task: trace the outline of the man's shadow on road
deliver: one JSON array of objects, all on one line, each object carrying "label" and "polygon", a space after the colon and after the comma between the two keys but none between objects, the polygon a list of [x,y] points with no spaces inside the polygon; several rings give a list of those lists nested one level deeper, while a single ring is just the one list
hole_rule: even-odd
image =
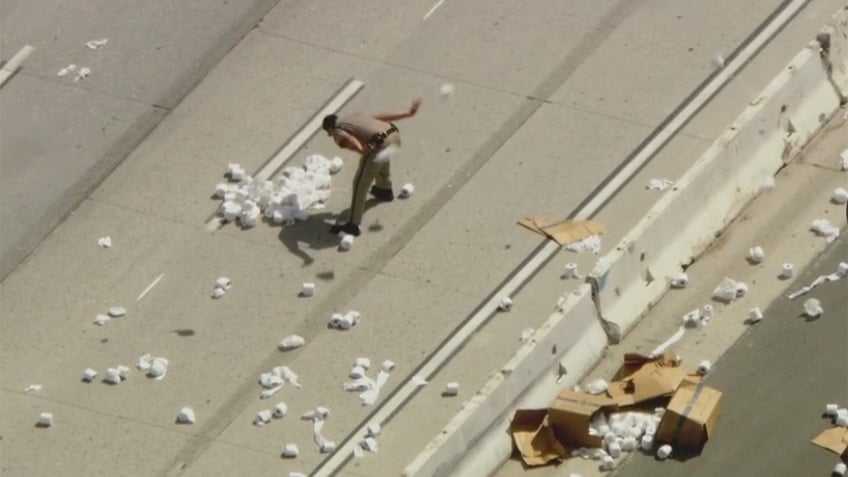
[{"label": "man's shadow on road", "polygon": [[[346,216],[349,212],[349,208],[339,213],[335,213],[327,211],[312,214],[304,221],[288,226],[283,226],[279,234],[279,239],[292,254],[300,258],[303,262],[302,266],[306,267],[314,263],[314,259],[301,245],[306,243],[308,250],[321,250],[339,247],[339,237],[329,233],[330,227],[336,223],[338,217]],[[365,206],[366,212],[380,202],[372,198],[366,201]],[[370,231],[379,231],[382,227],[376,224],[366,228]]]}]

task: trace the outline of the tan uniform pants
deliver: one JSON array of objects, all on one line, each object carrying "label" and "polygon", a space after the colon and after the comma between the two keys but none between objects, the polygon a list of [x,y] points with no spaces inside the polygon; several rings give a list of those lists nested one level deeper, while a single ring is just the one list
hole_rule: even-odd
[{"label": "tan uniform pants", "polygon": [[358,168],[354,177],[353,183],[351,204],[346,222],[348,222],[356,225],[360,225],[365,209],[365,204],[370,187],[374,182],[378,188],[391,189],[392,186],[390,168],[390,157],[377,161],[375,157],[386,147],[390,146],[394,142],[387,140],[385,145],[378,149],[373,150],[360,158]]}]

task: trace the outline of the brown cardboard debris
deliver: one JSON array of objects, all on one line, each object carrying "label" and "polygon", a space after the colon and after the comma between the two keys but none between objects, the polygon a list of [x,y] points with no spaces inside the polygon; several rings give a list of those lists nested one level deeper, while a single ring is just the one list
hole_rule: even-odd
[{"label": "brown cardboard debris", "polygon": [[657,442],[669,444],[676,450],[681,450],[691,452],[699,452],[712,434],[719,416],[722,393],[703,384],[694,384],[686,382],[680,385],[667,407],[659,426],[656,436]]},{"label": "brown cardboard debris", "polygon": [[822,432],[812,440],[812,443],[821,447],[829,450],[839,455],[844,459],[848,458],[848,428],[842,427],[833,427]]},{"label": "brown cardboard debris", "polygon": [[700,377],[688,374],[679,367],[680,359],[675,353],[666,353],[655,358],[645,356],[637,354],[625,354],[623,364],[616,376],[618,380],[611,382],[606,392],[618,405],[623,407],[633,405],[656,398],[672,395],[683,382],[700,382]]},{"label": "brown cardboard debris", "polygon": [[556,438],[552,429],[548,424],[547,416],[548,412],[545,408],[540,410],[517,410],[510,425],[510,430],[516,447],[521,454],[523,461],[529,466],[540,466],[561,458],[565,455],[566,449]]},{"label": "brown cardboard debris", "polygon": [[548,416],[550,424],[554,429],[557,438],[566,445],[577,447],[600,447],[602,443],[602,437],[589,435],[589,430],[592,417],[603,408],[616,407],[616,402],[608,397],[577,392],[566,389],[560,392],[548,410]]},{"label": "brown cardboard debris", "polygon": [[607,232],[604,225],[596,221],[590,220],[577,220],[579,221],[552,219],[545,217],[525,217],[518,221],[518,224],[555,241],[562,246],[577,242],[593,235],[601,235]]}]

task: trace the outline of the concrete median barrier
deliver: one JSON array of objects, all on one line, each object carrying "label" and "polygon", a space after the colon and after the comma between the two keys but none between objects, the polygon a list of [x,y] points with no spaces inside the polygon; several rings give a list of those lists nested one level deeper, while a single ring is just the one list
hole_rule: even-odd
[{"label": "concrete median barrier", "polygon": [[589,277],[598,310],[611,341],[618,342],[661,297],[669,289],[669,279],[682,271],[702,253],[722,231],[763,188],[784,164],[792,160],[838,109],[840,100],[819,53],[820,45],[814,41],[794,57],[790,62],[677,182],[674,188],[663,196],[640,222],[626,235],[612,252],[601,258]]},{"label": "concrete median barrier", "polygon": [[[577,379],[589,369],[600,357],[607,343],[606,337],[598,321],[589,285],[583,283],[573,292],[566,295],[562,304],[498,372],[491,376],[466,405],[404,470],[404,475],[411,477],[429,477],[457,475],[455,469],[468,455],[468,451],[492,428],[502,429],[500,440],[508,455],[511,442],[506,430],[512,411],[520,397],[536,382],[547,376],[547,381],[556,387],[560,369],[565,369],[570,377]],[[560,361],[570,352],[578,349],[580,353],[571,353],[575,360]],[[543,408],[547,406],[547,400],[539,404]]]},{"label": "concrete median barrier", "polygon": [[511,454],[512,446],[508,428],[512,412],[518,408],[545,408],[559,389],[576,383],[601,357],[609,341],[617,343],[668,290],[669,278],[680,272],[700,256],[716,238],[787,162],[791,162],[837,110],[848,89],[848,7],[839,11],[818,37],[823,43],[828,37],[827,49],[817,41],[802,49],[725,131],[610,253],[601,258],[585,283],[566,296],[563,304],[546,322],[478,392],[450,422],[404,470],[404,476],[489,475]]},{"label": "concrete median barrier", "polygon": [[842,96],[844,102],[848,96],[848,4],[834,15],[828,25],[821,30],[816,40],[822,44],[823,59],[830,70],[831,80]]}]

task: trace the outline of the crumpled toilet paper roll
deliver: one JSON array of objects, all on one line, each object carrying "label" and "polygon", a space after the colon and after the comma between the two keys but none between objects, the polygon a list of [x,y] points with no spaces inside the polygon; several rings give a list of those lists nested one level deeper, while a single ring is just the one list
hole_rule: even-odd
[{"label": "crumpled toilet paper roll", "polygon": [[507,311],[511,310],[512,306],[512,299],[509,297],[505,297],[501,298],[498,304],[498,308],[502,311]]},{"label": "crumpled toilet paper roll", "polygon": [[157,357],[152,360],[150,367],[148,371],[148,376],[153,378],[156,380],[163,380],[167,372],[169,363],[167,359],[161,357]]},{"label": "crumpled toilet paper roll", "polygon": [[379,397],[380,391],[387,381],[390,375],[390,373],[382,369],[378,374],[377,378],[372,387],[359,395],[360,400],[362,401],[363,405],[373,405]]},{"label": "crumpled toilet paper roll", "polygon": [[378,423],[370,423],[367,427],[367,433],[369,437],[375,437],[375,438],[381,434],[382,429],[380,424]]},{"label": "crumpled toilet paper roll", "polygon": [[614,458],[610,455],[606,455],[601,458],[601,470],[605,471],[609,471],[613,470],[615,466],[615,462]]},{"label": "crumpled toilet paper roll", "polygon": [[727,303],[734,301],[738,296],[738,282],[726,276],[721,283],[713,290],[713,297],[718,300]]},{"label": "crumpled toilet paper roll", "polygon": [[673,181],[666,179],[651,179],[646,187],[647,189],[655,191],[663,191],[672,186],[674,183]]},{"label": "crumpled toilet paper roll", "polygon": [[97,375],[97,371],[91,368],[88,368],[84,370],[83,377],[83,381],[88,382],[92,382]]},{"label": "crumpled toilet paper roll", "polygon": [[189,407],[183,407],[179,412],[177,416],[177,422],[182,423],[189,424],[193,424],[195,421],[195,414],[193,410]]},{"label": "crumpled toilet paper roll", "polygon": [[820,316],[823,312],[821,305],[819,300],[814,298],[810,298],[803,305],[804,309],[804,313],[807,317],[812,318],[816,318]]},{"label": "crumpled toilet paper roll", "polygon": [[825,238],[828,243],[832,242],[840,235],[840,229],[832,224],[828,219],[817,219],[812,222],[811,230],[818,235]]},{"label": "crumpled toilet paper roll", "polygon": [[108,236],[104,236],[106,237],[99,238],[98,241],[98,245],[102,248],[110,248],[112,245],[112,241],[110,237]]},{"label": "crumpled toilet paper roll", "polygon": [[763,313],[759,307],[756,307],[749,310],[749,322],[752,323],[757,323],[763,319]]},{"label": "crumpled toilet paper roll", "polygon": [[439,93],[442,98],[446,98],[452,96],[455,90],[454,86],[452,84],[448,83],[444,83],[440,86],[439,91]]},{"label": "crumpled toilet paper roll", "polygon": [[284,444],[281,454],[283,457],[290,458],[296,458],[299,454],[299,450],[297,445],[293,443]]},{"label": "crumpled toilet paper roll", "polygon": [[370,368],[371,364],[370,359],[366,357],[358,357],[355,361],[355,365],[353,366],[358,366],[364,370],[368,370]]},{"label": "crumpled toilet paper roll", "polygon": [[113,318],[117,318],[120,317],[125,316],[127,312],[125,308],[118,306],[114,306],[116,307],[111,307],[108,312],[108,315]]},{"label": "crumpled toilet paper roll", "polygon": [[360,379],[364,377],[365,375],[365,369],[360,366],[356,365],[350,370],[349,374],[349,378],[354,379]]},{"label": "crumpled toilet paper roll", "polygon": [[344,251],[350,250],[354,242],[354,235],[344,234],[343,235],[340,241],[339,248]]},{"label": "crumpled toilet paper roll", "polygon": [[53,422],[53,414],[49,412],[42,412],[39,417],[38,424],[37,422],[38,427],[48,427],[52,426]]},{"label": "crumpled toilet paper roll", "polygon": [[343,384],[343,390],[349,392],[357,392],[366,391],[373,388],[374,382],[368,378],[362,377],[349,382]]},{"label": "crumpled toilet paper roll", "polygon": [[286,336],[279,344],[278,347],[281,351],[287,351],[301,347],[305,344],[305,339],[297,334]]},{"label": "crumpled toilet paper roll", "polygon": [[794,273],[794,266],[790,263],[784,263],[781,268],[781,272],[779,276],[780,278],[784,279],[788,279],[792,277]]},{"label": "crumpled toilet paper roll", "polygon": [[833,191],[832,195],[831,200],[834,204],[841,205],[848,203],[848,192],[844,188],[838,187]]},{"label": "crumpled toilet paper roll", "polygon": [[836,475],[841,477],[845,475],[848,470],[848,465],[847,467],[845,463],[841,462],[840,462],[835,465],[835,466],[832,472],[833,475]]},{"label": "crumpled toilet paper roll", "polygon": [[107,315],[102,314],[98,314],[95,319],[93,323],[99,326],[105,326],[111,319],[111,317]]},{"label": "crumpled toilet paper roll", "polygon": [[405,183],[401,188],[399,195],[399,198],[404,199],[409,198],[414,193],[415,189],[414,185],[410,183]]},{"label": "crumpled toilet paper roll", "polygon": [[254,421],[254,425],[262,426],[270,422],[272,417],[272,412],[267,409],[258,412],[255,417]]},{"label": "crumpled toilet paper roll", "polygon": [[654,442],[653,438],[653,434],[646,434],[642,436],[641,441],[641,446],[642,450],[646,451],[650,451],[653,447]]},{"label": "crumpled toilet paper roll", "polygon": [[765,256],[763,248],[760,246],[756,246],[749,249],[748,256],[749,260],[753,263],[758,264],[764,260]]},{"label": "crumpled toilet paper roll", "polygon": [[562,273],[561,278],[566,279],[581,279],[582,277],[578,270],[578,265],[575,263],[568,263],[565,267],[563,274]]},{"label": "crumpled toilet paper roll", "polygon": [[446,384],[446,387],[442,394],[445,396],[454,396],[458,395],[460,388],[459,383],[455,382],[450,382]]},{"label": "crumpled toilet paper roll", "polygon": [[372,453],[378,453],[378,444],[376,439],[372,437],[366,437],[359,445],[365,450]]},{"label": "crumpled toilet paper roll", "polygon": [[282,418],[286,416],[288,409],[287,404],[283,402],[279,402],[274,406],[273,411],[273,417],[278,418]]},{"label": "crumpled toilet paper roll", "polygon": [[708,374],[711,370],[711,362],[707,360],[702,360],[698,365],[697,369],[697,373],[700,375],[704,376]]},{"label": "crumpled toilet paper roll", "polygon": [[116,385],[122,381],[120,376],[120,372],[115,368],[107,368],[106,374],[104,378],[105,382]]},{"label": "crumpled toilet paper roll", "polygon": [[608,387],[608,383],[603,379],[596,379],[588,383],[585,387],[586,391],[590,394],[597,395],[604,393]]},{"label": "crumpled toilet paper roll", "polygon": [[660,460],[664,460],[670,456],[672,452],[672,448],[670,445],[666,444],[661,446],[660,446],[657,451],[656,455]]}]

